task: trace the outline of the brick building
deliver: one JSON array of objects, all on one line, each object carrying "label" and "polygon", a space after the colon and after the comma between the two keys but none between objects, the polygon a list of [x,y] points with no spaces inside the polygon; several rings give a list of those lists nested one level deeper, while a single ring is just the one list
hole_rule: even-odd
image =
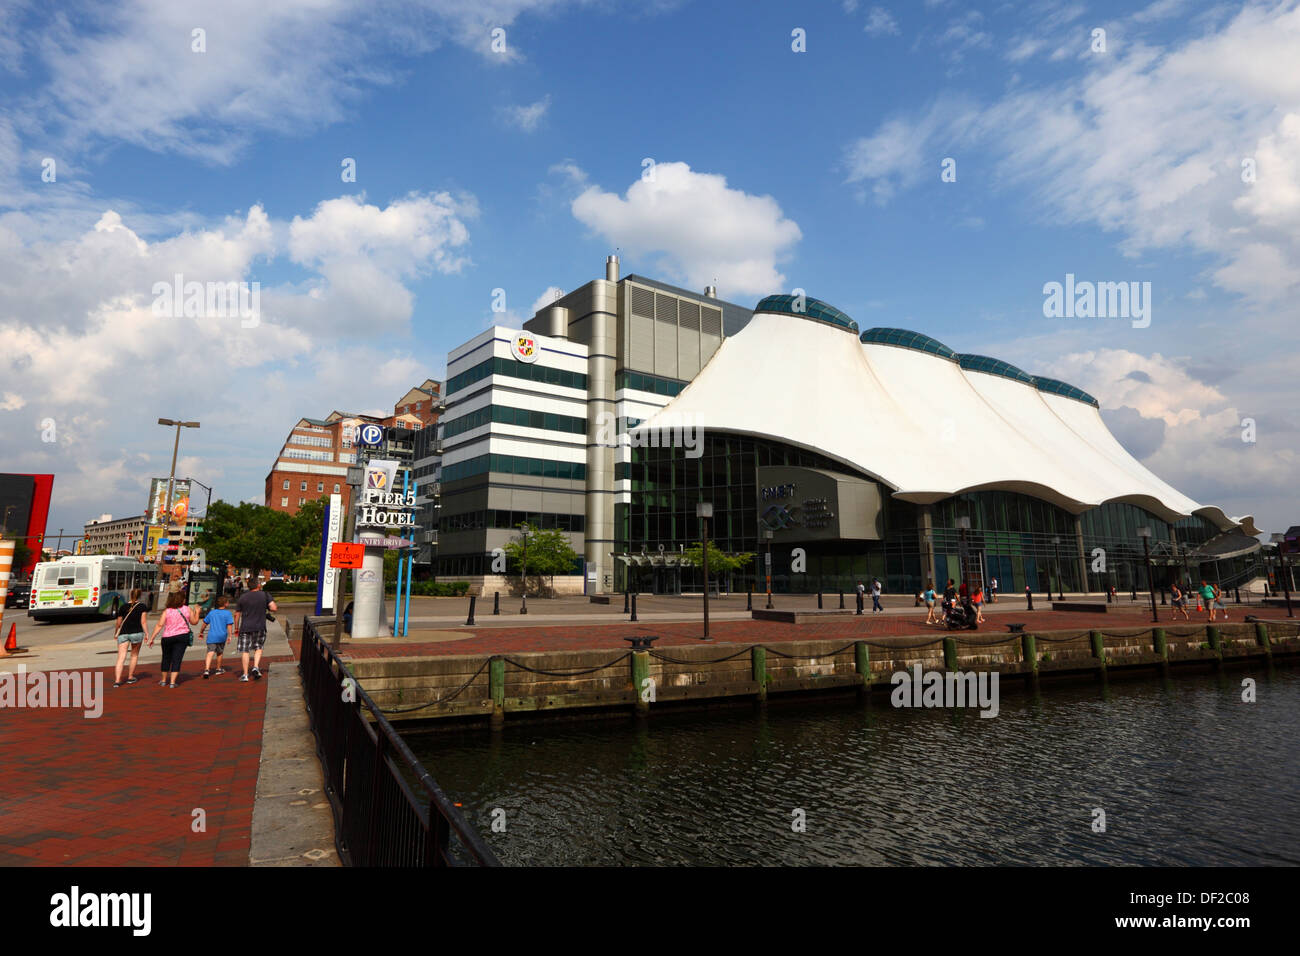
[{"label": "brick building", "polygon": [[266,479],[264,501],[267,507],[293,514],[309,501],[335,493],[341,494],[345,509],[350,506],[350,490],[346,482],[347,468],[357,462],[356,431],[365,424],[420,430],[436,423],[441,387],[437,382],[427,378],[422,384],[411,389],[395,403],[393,414],[383,417],[334,411],[324,419],[302,418],[292,427]]}]

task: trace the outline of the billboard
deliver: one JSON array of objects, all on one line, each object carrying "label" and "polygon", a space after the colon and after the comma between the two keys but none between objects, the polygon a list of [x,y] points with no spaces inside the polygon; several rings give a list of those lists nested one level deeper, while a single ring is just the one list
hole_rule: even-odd
[{"label": "billboard", "polygon": [[[167,506],[168,488],[168,478],[155,478],[151,480],[145,521],[150,525],[162,524],[164,520],[163,513]],[[182,524],[190,514],[190,483],[188,479],[176,479],[173,483],[171,518],[171,524]]]}]

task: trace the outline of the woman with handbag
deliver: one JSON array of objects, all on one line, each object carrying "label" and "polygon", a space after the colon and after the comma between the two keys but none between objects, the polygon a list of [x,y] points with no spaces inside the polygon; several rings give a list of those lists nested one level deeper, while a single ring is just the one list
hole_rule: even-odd
[{"label": "woman with handbag", "polygon": [[118,645],[118,653],[116,662],[114,688],[122,685],[122,673],[129,646],[130,652],[130,664],[126,684],[133,684],[137,682],[135,672],[142,644],[148,629],[147,607],[142,600],[142,590],[138,588],[132,590],[130,597],[131,605],[120,610],[115,635]]},{"label": "woman with handbag", "polygon": [[169,594],[164,612],[149,639],[150,647],[160,631],[162,632],[162,678],[160,685],[175,689],[185,649],[194,641],[191,626],[196,622],[190,608],[185,605],[183,592],[176,590]]}]

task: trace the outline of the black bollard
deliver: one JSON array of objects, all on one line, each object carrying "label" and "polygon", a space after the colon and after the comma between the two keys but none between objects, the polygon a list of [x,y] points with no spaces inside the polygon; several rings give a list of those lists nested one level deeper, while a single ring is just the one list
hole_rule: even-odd
[{"label": "black bollard", "polygon": [[773,609],[772,592],[768,589],[767,596],[766,609]]},{"label": "black bollard", "polygon": [[500,615],[499,598],[499,590],[494,593],[494,600],[493,615]]},{"label": "black bollard", "polygon": [[817,597],[817,605],[819,610],[823,609],[823,595],[819,590]]},{"label": "black bollard", "polygon": [[637,602],[636,593],[634,592],[631,596],[631,613],[630,620],[635,623],[638,620],[637,613]]},{"label": "black bollard", "polygon": [[625,589],[624,600],[624,604],[623,613],[627,614],[630,613],[629,592]]},{"label": "black bollard", "polygon": [[1161,591],[1161,605],[1166,607],[1167,603],[1167,593],[1166,589],[1162,584]]},{"label": "black bollard", "polygon": [[1109,588],[1107,592],[1107,603],[1109,604],[1113,603],[1113,588]]},{"label": "black bollard", "polygon": [[475,623],[475,618],[476,596],[471,595],[470,598],[469,609],[466,622],[466,626],[473,626]]},{"label": "black bollard", "polygon": [[747,611],[752,611],[753,607],[752,602],[752,588],[750,588],[747,593]]},{"label": "black bollard", "polygon": [[1234,589],[1235,593],[1235,603],[1239,604],[1241,603],[1240,592],[1239,586]]},{"label": "black bollard", "polygon": [[1131,601],[1137,601],[1137,595],[1135,581],[1132,586]]},{"label": "black bollard", "polygon": [[844,592],[840,589],[839,596],[839,609],[844,611],[845,607]]},{"label": "black bollard", "polygon": [[1033,609],[1033,601],[1031,588],[1027,584],[1025,591],[1026,591],[1027,605],[1027,610],[1032,611]]}]

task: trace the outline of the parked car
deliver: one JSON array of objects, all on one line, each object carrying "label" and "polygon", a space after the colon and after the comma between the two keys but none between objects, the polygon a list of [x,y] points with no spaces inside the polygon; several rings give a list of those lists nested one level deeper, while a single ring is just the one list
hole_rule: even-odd
[{"label": "parked car", "polygon": [[5,600],[5,608],[28,608],[30,603],[30,596],[31,586],[30,582],[11,582]]}]

